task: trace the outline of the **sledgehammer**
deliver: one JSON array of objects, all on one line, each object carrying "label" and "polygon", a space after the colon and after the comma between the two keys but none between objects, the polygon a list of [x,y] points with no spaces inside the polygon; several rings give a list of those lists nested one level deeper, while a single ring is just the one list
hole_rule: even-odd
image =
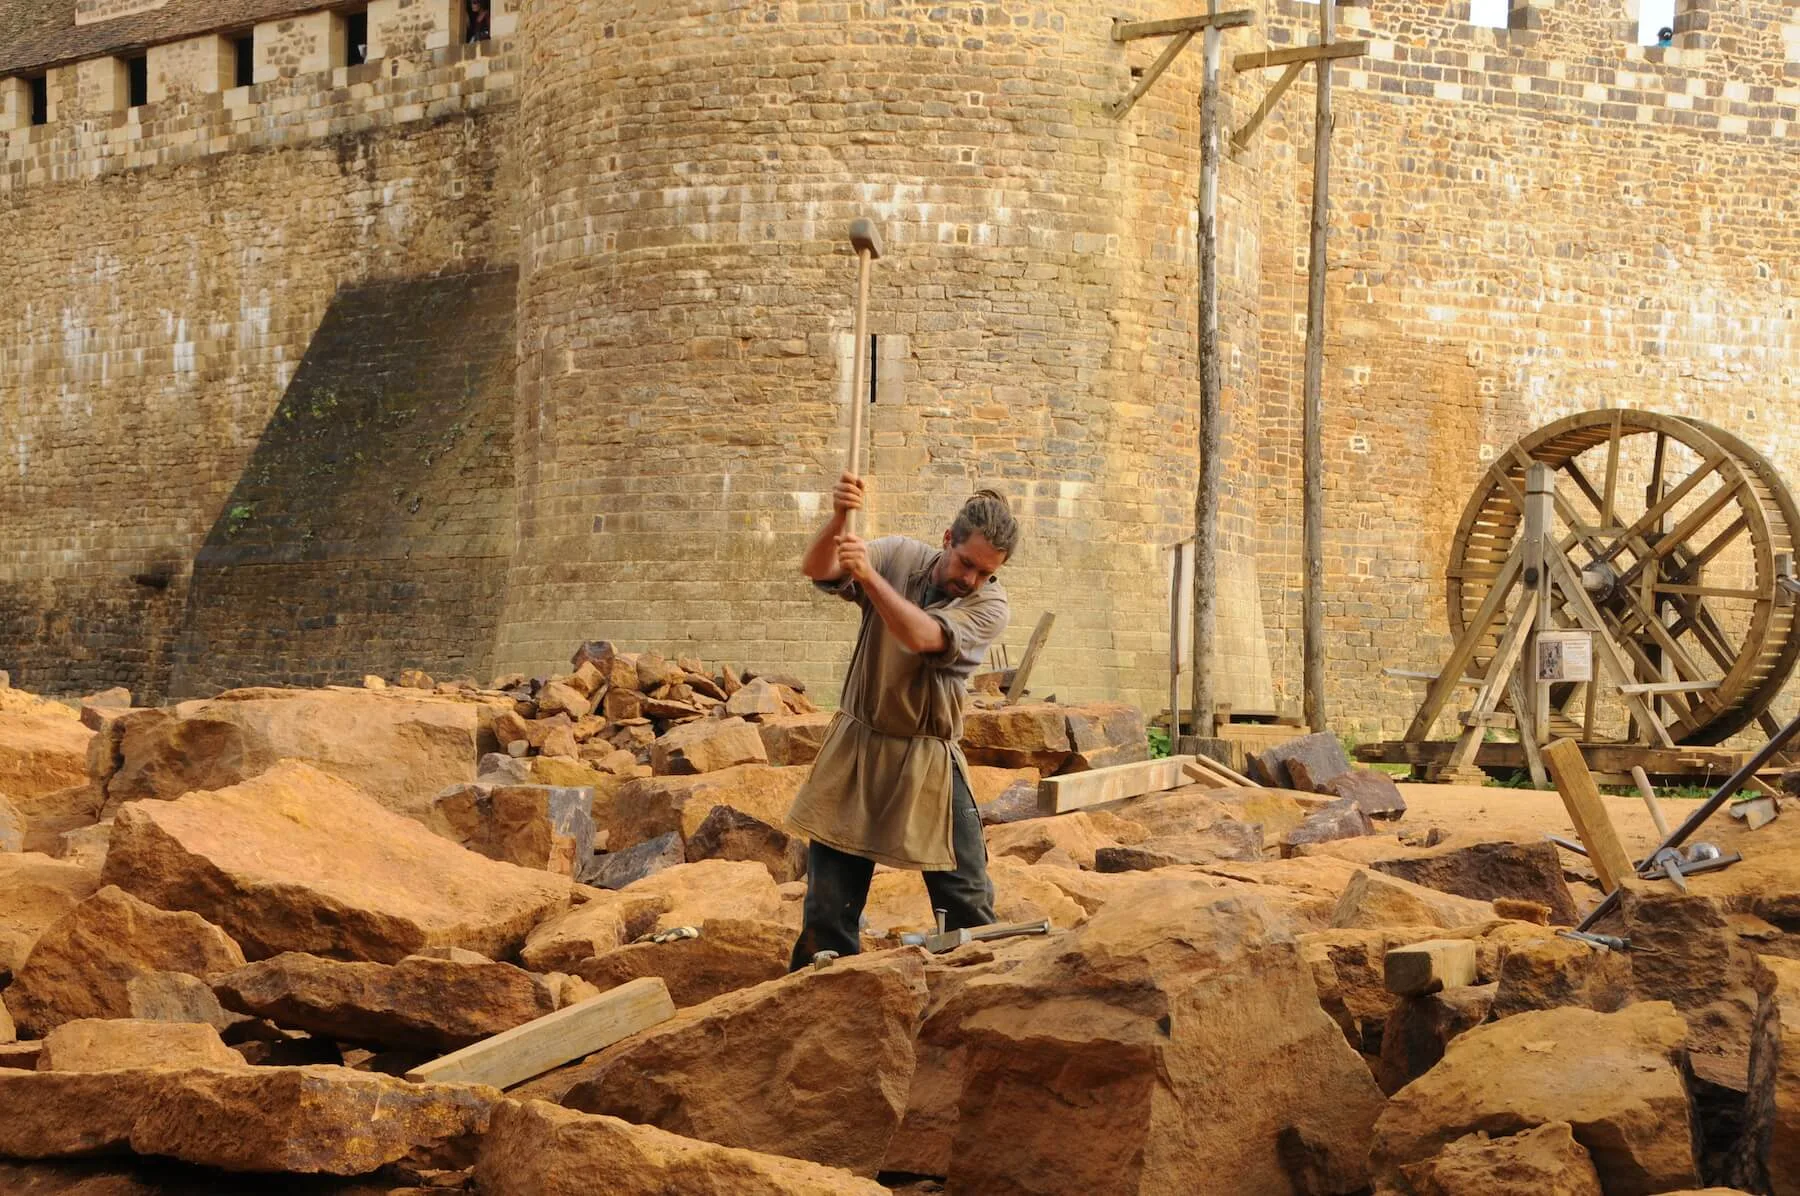
[{"label": "sledgehammer", "polygon": [[[858,258],[858,289],[854,320],[854,352],[851,431],[846,472],[855,477],[861,478],[865,391],[868,373],[867,313],[872,262],[881,256],[881,244],[874,223],[865,216],[851,221],[849,229],[850,242]],[[848,512],[845,529],[848,534],[856,535],[858,511]]]}]

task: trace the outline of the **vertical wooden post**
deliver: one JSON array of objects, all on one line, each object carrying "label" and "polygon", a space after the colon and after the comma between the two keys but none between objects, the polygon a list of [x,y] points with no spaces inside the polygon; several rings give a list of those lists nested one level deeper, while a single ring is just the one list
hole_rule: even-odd
[{"label": "vertical wooden post", "polygon": [[[1317,94],[1309,271],[1308,316],[1304,366],[1303,455],[1304,576],[1303,581],[1303,693],[1305,718],[1312,732],[1325,731],[1323,589],[1322,386],[1328,231],[1332,59],[1322,56],[1317,63]],[[1334,40],[1335,0],[1320,0],[1321,44],[1330,45]]]},{"label": "vertical wooden post", "polygon": [[1537,642],[1541,633],[1552,629],[1552,587],[1548,554],[1559,549],[1550,543],[1553,527],[1554,493],[1548,467],[1542,463],[1533,463],[1527,470],[1523,532],[1527,546],[1526,575],[1529,588],[1521,597],[1519,610],[1527,601],[1536,603],[1535,621],[1537,632],[1533,634],[1524,675],[1526,694],[1533,704],[1530,721],[1539,746],[1550,742],[1551,685],[1537,679]]},{"label": "vertical wooden post", "polygon": [[1180,731],[1180,703],[1178,677],[1181,666],[1180,633],[1181,570],[1187,548],[1187,542],[1177,542],[1172,548],[1169,659],[1169,707],[1170,717],[1169,748],[1171,756],[1179,751]]},{"label": "vertical wooden post", "polygon": [[[1212,672],[1216,626],[1217,557],[1221,463],[1221,389],[1217,280],[1216,207],[1219,163],[1219,67],[1221,30],[1210,25],[1203,32],[1203,70],[1200,102],[1201,148],[1197,244],[1199,280],[1197,361],[1200,387],[1198,422],[1198,481],[1196,493],[1192,614],[1192,708],[1196,735],[1211,735],[1210,721],[1216,701]],[[1178,732],[1172,729],[1171,751],[1178,740]],[[1216,0],[1209,0],[1208,13],[1216,11]]]}]

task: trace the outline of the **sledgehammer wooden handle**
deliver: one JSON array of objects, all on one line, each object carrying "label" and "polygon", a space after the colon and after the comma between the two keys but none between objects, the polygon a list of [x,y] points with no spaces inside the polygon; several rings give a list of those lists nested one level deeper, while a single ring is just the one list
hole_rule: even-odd
[{"label": "sledgehammer wooden handle", "polygon": [[[861,478],[864,414],[868,369],[867,312],[872,261],[881,257],[880,240],[872,221],[864,217],[852,220],[849,231],[850,241],[858,257],[858,286],[854,320],[852,416],[846,473]],[[858,511],[852,510],[846,515],[845,530],[847,534],[857,534]]]}]

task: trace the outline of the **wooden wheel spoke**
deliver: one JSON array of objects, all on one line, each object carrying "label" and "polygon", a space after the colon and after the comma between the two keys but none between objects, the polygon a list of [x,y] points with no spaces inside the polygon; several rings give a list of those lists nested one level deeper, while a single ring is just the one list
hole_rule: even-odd
[{"label": "wooden wheel spoke", "polygon": [[1627,541],[1656,527],[1661,519],[1706,478],[1715,472],[1723,460],[1722,456],[1715,454],[1709,456],[1675,487],[1669,490],[1630,525],[1600,559],[1610,560],[1623,550]]},{"label": "wooden wheel spoke", "polygon": [[1652,562],[1658,561],[1684,544],[1713,518],[1730,501],[1734,499],[1743,487],[1744,482],[1740,479],[1728,485],[1722,485],[1678,524],[1675,529],[1660,537],[1651,547],[1648,555],[1640,558],[1620,577],[1620,585],[1627,587],[1635,582]]},{"label": "wooden wheel spoke", "polygon": [[1678,569],[1673,576],[1679,583],[1697,582],[1701,570],[1748,527],[1748,516],[1741,514],[1712,541],[1698,553],[1690,557],[1677,557]]},{"label": "wooden wheel spoke", "polygon": [[1603,528],[1611,528],[1615,517],[1615,504],[1623,430],[1623,413],[1614,412],[1608,444],[1608,451],[1601,508],[1601,523]]}]

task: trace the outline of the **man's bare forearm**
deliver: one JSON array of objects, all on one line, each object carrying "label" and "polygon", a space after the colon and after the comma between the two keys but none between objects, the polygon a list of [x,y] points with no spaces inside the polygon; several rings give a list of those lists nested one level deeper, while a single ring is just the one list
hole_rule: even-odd
[{"label": "man's bare forearm", "polygon": [[858,584],[887,629],[909,651],[919,654],[930,654],[943,651],[949,644],[943,624],[901,595],[878,573],[871,572],[858,579]]},{"label": "man's bare forearm", "polygon": [[846,575],[838,560],[837,540],[843,533],[847,516],[841,512],[836,512],[826,522],[815,536],[803,557],[802,571],[805,576],[814,581],[837,581]]}]

